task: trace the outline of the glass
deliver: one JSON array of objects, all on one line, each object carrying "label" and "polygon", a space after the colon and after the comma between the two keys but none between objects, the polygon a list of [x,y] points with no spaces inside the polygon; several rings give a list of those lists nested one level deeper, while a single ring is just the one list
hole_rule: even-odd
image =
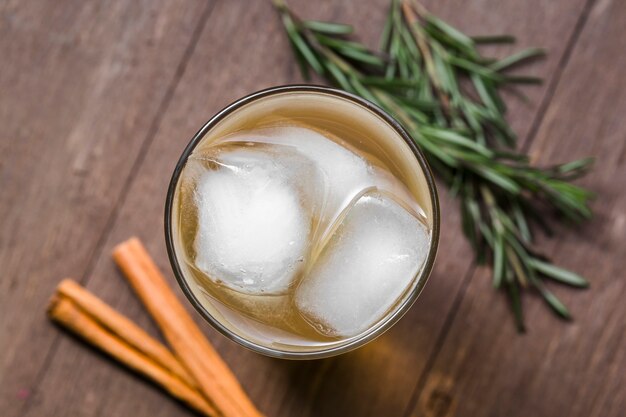
[{"label": "glass", "polygon": [[[325,87],[292,85],[271,88],[254,93],[236,101],[219,112],[198,131],[184,150],[174,170],[167,194],[165,212],[165,232],[168,255],[176,278],[184,293],[195,308],[211,325],[227,337],[249,349],[268,356],[290,359],[312,359],[333,356],[355,349],[374,339],[388,329],[402,317],[419,296],[432,270],[439,240],[440,220],[437,192],[432,173],[422,153],[399,123],[378,107],[350,93]],[[431,239],[428,255],[424,264],[413,280],[412,288],[406,291],[394,308],[368,330],[354,337],[323,344],[273,343],[270,336],[263,336],[265,325],[255,324],[250,328],[250,321],[219,301],[202,294],[200,286],[190,274],[188,265],[182,257],[183,250],[177,237],[178,203],[178,183],[187,160],[197,146],[209,137],[215,137],[228,131],[228,127],[235,118],[249,116],[253,111],[263,112],[260,106],[266,106],[265,112],[279,110],[281,106],[289,105],[287,100],[295,100],[299,103],[312,99],[326,101],[327,105],[336,107],[338,117],[351,117],[365,119],[380,132],[391,133],[378,136],[380,148],[389,154],[394,161],[407,167],[412,174],[404,180],[420,187],[424,195],[424,207],[430,221]]]}]

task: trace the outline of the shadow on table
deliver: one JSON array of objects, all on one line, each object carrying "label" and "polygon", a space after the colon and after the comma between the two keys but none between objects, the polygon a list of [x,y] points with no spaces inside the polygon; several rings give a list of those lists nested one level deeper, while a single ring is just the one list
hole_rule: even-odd
[{"label": "shadow on table", "polygon": [[376,415],[403,416],[410,402],[422,372],[427,362],[440,328],[441,317],[445,312],[442,304],[438,310],[439,300],[446,295],[448,289],[445,281],[433,277],[420,299],[395,326],[376,340],[352,352],[328,359],[309,361],[291,361],[267,359],[278,373],[285,373],[283,398],[261,407],[271,416],[372,416]]}]

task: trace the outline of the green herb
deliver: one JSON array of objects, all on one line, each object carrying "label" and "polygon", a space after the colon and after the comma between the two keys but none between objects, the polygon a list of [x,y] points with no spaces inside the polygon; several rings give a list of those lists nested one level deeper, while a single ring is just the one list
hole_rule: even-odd
[{"label": "green herb", "polygon": [[577,287],[587,287],[587,281],[580,276],[556,266],[534,250],[531,223],[547,227],[538,208],[543,205],[551,208],[561,217],[578,222],[591,216],[588,205],[592,193],[568,182],[586,173],[592,161],[585,159],[547,168],[534,167],[527,156],[514,150],[516,137],[505,118],[506,107],[499,93],[500,89],[520,84],[542,82],[536,78],[509,75],[506,71],[511,67],[544,54],[540,49],[528,49],[499,60],[483,57],[476,44],[514,42],[511,36],[469,37],[431,14],[414,0],[392,0],[381,41],[381,53],[345,37],[353,32],[349,25],[301,20],[280,0],[273,1],[280,14],[295,55],[307,78],[309,68],[336,86],[375,103],[399,120],[426,155],[431,167],[459,199],[463,231],[474,249],[478,263],[491,262],[494,288],[503,288],[509,297],[518,329],[523,332],[524,324],[520,299],[522,290],[532,288],[540,294],[552,310],[562,318],[570,319],[569,310],[544,285],[547,279]]}]

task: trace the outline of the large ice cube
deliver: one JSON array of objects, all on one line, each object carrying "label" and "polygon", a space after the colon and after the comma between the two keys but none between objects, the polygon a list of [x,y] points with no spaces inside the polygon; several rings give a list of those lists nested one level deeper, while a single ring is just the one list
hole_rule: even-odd
[{"label": "large ice cube", "polygon": [[383,317],[412,284],[415,276],[423,265],[429,250],[430,234],[426,226],[414,215],[388,195],[375,191],[369,191],[362,195],[346,212],[309,272],[296,290],[295,304],[309,322],[326,335],[346,337],[357,335],[370,327]]},{"label": "large ice cube", "polygon": [[323,194],[319,197],[324,205],[323,212],[318,225],[323,236],[340,213],[358,193],[374,184],[374,179],[372,167],[367,161],[346,147],[339,144],[314,129],[296,126],[280,126],[270,128],[260,129],[252,133],[233,136],[233,140],[268,143],[292,148],[308,159],[315,165],[318,172],[322,174],[323,183]]},{"label": "large ice cube", "polygon": [[301,177],[308,178],[313,189],[316,182],[314,169],[308,161],[288,148],[278,150],[270,145],[244,145],[213,149],[191,156],[185,169],[189,175],[196,175],[195,199],[198,224],[194,243],[195,257],[191,262],[212,280],[237,291],[256,294],[273,294],[284,293],[298,276],[307,257],[312,216],[315,205],[300,188],[294,179]]}]

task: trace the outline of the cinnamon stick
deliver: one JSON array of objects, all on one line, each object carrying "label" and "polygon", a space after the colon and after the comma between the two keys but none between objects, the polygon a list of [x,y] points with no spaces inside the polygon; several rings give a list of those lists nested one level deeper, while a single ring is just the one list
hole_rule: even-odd
[{"label": "cinnamon stick", "polygon": [[[200,393],[159,364],[107,329],[70,299],[61,293],[57,293],[53,296],[48,309],[48,313],[51,319],[79,336],[92,345],[98,348],[133,370],[143,375],[162,387],[171,395],[187,404],[203,415],[210,417],[215,417],[217,414],[215,410]],[[149,344],[159,343],[148,336],[151,340]],[[142,346],[143,342],[135,340]]]},{"label": "cinnamon stick", "polygon": [[57,292],[71,300],[77,306],[108,330],[173,374],[191,387],[195,387],[196,383],[186,370],[169,350],[134,323],[75,282],[70,279],[64,279],[57,287]]},{"label": "cinnamon stick", "polygon": [[233,373],[210,344],[170,288],[165,279],[141,243],[137,238],[132,238],[115,247],[113,253],[114,259],[149,312],[159,326],[164,336],[183,365],[196,381],[199,389],[210,403],[225,417],[263,417],[243,390]]}]

